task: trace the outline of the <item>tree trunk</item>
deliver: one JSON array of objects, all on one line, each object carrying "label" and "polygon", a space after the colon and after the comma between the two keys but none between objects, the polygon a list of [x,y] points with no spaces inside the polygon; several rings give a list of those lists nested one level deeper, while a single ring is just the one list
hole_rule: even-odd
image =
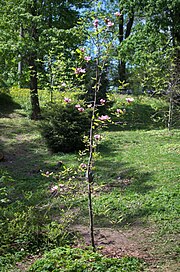
[{"label": "tree trunk", "polygon": [[31,114],[31,118],[32,120],[36,120],[40,119],[41,115],[40,114],[40,108],[38,94],[37,74],[37,69],[35,61],[36,59],[33,53],[29,60],[30,72],[30,94],[32,111]]},{"label": "tree trunk", "polygon": [[[126,63],[124,61],[120,59],[118,63],[118,71],[119,79],[121,82],[126,81]],[[121,44],[124,38],[124,19],[122,14],[119,19],[119,43]]]},{"label": "tree trunk", "polygon": [[126,82],[126,63],[124,61],[120,60],[119,59],[118,68],[119,78],[120,82]]},{"label": "tree trunk", "polygon": [[[119,21],[119,41],[120,45],[123,41],[123,40],[128,38],[129,36],[130,35],[134,20],[134,14],[132,10],[132,15],[130,16],[126,26],[126,30],[124,35],[124,20],[123,15],[120,16]],[[118,64],[118,68],[119,80],[122,82],[126,82],[127,78],[126,73],[126,62],[124,60],[120,59]]]},{"label": "tree trunk", "polygon": [[[41,115],[40,114],[40,108],[38,94],[37,66],[36,62],[37,58],[36,46],[35,48],[34,46],[34,52],[33,50],[30,54],[29,60],[30,74],[30,94],[32,111],[31,114],[31,119],[36,120],[40,119]],[[37,27],[35,22],[32,22],[32,25],[30,30],[30,34],[35,46],[38,45],[39,40]],[[37,16],[37,0],[34,0],[32,6],[30,6],[31,13],[33,16]]]}]

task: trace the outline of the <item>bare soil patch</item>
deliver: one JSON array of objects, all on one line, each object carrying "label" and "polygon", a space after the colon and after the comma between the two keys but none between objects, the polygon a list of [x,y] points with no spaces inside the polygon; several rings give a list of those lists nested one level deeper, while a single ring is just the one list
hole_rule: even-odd
[{"label": "bare soil patch", "polygon": [[[161,254],[157,254],[156,250],[157,244],[153,241],[156,230],[152,228],[145,228],[141,226],[133,226],[128,229],[118,230],[120,229],[106,228],[95,228],[95,241],[97,249],[105,255],[109,257],[113,257],[120,258],[126,256],[130,256],[142,259],[148,264],[147,271],[152,272],[158,272],[162,271],[171,272],[180,271],[176,261],[174,262],[166,256],[162,257]],[[90,241],[89,230],[87,226],[77,225],[72,228],[79,233],[82,238],[80,241],[78,246],[83,246],[90,245]]]}]

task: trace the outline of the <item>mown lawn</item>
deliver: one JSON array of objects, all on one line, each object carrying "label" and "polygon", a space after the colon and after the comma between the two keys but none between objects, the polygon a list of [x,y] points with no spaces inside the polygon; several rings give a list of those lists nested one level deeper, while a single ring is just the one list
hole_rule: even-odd
[{"label": "mown lawn", "polygon": [[[93,202],[96,228],[107,228],[132,232],[138,226],[142,233],[141,238],[137,232],[136,242],[148,244],[148,253],[155,258],[156,271],[178,271],[178,257],[179,251],[178,242],[180,203],[179,199],[180,161],[180,149],[179,144],[180,132],[177,128],[170,132],[166,129],[150,129],[150,122],[146,129],[136,130],[133,125],[130,130],[117,127],[102,132],[102,140],[97,150],[99,154],[95,160]],[[1,131],[0,136],[0,149],[4,152],[5,160],[0,162],[1,172],[1,211],[1,256],[0,266],[3,272],[12,271],[26,271],[18,269],[16,262],[19,262],[28,255],[33,256],[50,249],[73,243],[74,239],[77,240],[76,235],[72,234],[73,225],[88,225],[88,215],[86,189],[86,183],[80,179],[79,189],[84,193],[73,198],[66,198],[62,199],[61,195],[54,195],[50,193],[50,187],[56,183],[52,176],[46,177],[41,174],[47,171],[57,173],[62,171],[59,162],[68,167],[75,167],[79,164],[78,159],[78,154],[52,154],[47,148],[40,134],[38,123],[29,120],[26,116],[26,111],[19,109],[10,110],[2,112],[0,120]],[[143,231],[152,230],[147,242],[143,236]],[[69,212],[67,217],[64,210],[68,207]],[[64,221],[59,221],[60,213]]]}]

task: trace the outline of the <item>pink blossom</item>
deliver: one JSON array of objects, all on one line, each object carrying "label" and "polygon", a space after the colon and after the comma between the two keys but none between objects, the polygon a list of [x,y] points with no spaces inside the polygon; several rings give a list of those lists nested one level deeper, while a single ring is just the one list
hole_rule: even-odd
[{"label": "pink blossom", "polygon": [[111,27],[115,24],[113,22],[109,21],[108,20],[107,25],[109,27]]},{"label": "pink blossom", "polygon": [[95,19],[93,23],[94,27],[97,28],[98,26],[99,20],[97,19]]},{"label": "pink blossom", "polygon": [[84,108],[83,107],[79,107],[78,110],[79,112],[83,112],[84,110]]},{"label": "pink blossom", "polygon": [[76,68],[75,70],[75,74],[77,74],[86,73],[86,70],[82,68]]},{"label": "pink blossom", "polygon": [[88,166],[84,163],[82,163],[81,162],[80,167],[86,169],[87,167]]},{"label": "pink blossom", "polygon": [[91,59],[91,57],[89,56],[85,56],[84,59],[85,61],[89,62]]},{"label": "pink blossom", "polygon": [[56,192],[58,190],[58,186],[56,185],[52,187],[51,187],[50,191],[52,192]]},{"label": "pink blossom", "polygon": [[122,15],[121,14],[120,12],[117,12],[113,14],[118,17]]},{"label": "pink blossom", "polygon": [[85,48],[80,48],[81,53],[82,52],[85,52]]},{"label": "pink blossom", "polygon": [[100,104],[103,105],[105,104],[106,100],[102,99],[100,99]]},{"label": "pink blossom", "polygon": [[111,118],[107,115],[101,115],[98,119],[102,121],[105,121],[110,119]]},{"label": "pink blossom", "polygon": [[121,109],[117,109],[116,111],[117,113],[121,113],[123,111]]},{"label": "pink blossom", "polygon": [[66,97],[65,96],[64,100],[66,103],[70,103],[71,101],[71,99]]},{"label": "pink blossom", "polygon": [[126,98],[126,100],[129,104],[130,103],[134,101],[134,98]]},{"label": "pink blossom", "polygon": [[95,140],[100,140],[101,139],[101,135],[97,134],[94,135]]},{"label": "pink blossom", "polygon": [[60,184],[62,183],[58,184],[60,188],[64,187],[64,184]]},{"label": "pink blossom", "polygon": [[52,175],[54,173],[52,172],[46,171],[45,176],[48,177]]},{"label": "pink blossom", "polygon": [[77,109],[81,107],[80,104],[76,104],[75,107],[76,109],[77,107]]}]

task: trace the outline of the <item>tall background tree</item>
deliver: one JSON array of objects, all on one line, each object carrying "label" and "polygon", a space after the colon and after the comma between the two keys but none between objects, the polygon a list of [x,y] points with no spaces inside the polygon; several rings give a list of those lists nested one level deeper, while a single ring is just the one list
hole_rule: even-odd
[{"label": "tall background tree", "polygon": [[61,45],[70,50],[75,47],[81,42],[81,40],[76,31],[76,25],[79,18],[79,10],[86,5],[85,1],[70,1],[44,0],[46,1],[38,0],[16,0],[8,1],[1,1],[0,7],[1,9],[0,26],[2,30],[0,50],[2,52],[1,57],[1,74],[3,77],[3,81],[8,83],[10,85],[14,83],[20,82],[21,86],[29,86],[32,109],[31,119],[39,119],[40,115],[40,109],[38,96],[39,78],[40,75],[44,78],[47,66],[45,60],[50,51],[54,51],[53,59],[57,53],[58,54]]}]

